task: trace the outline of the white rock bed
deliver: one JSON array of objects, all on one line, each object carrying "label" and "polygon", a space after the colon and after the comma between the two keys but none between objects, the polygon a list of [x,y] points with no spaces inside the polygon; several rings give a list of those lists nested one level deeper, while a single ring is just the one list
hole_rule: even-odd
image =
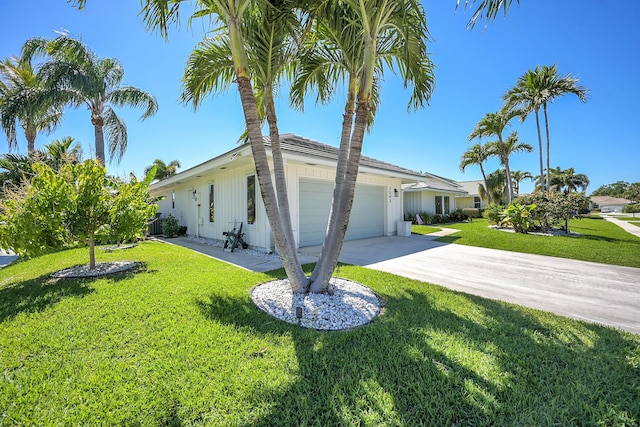
[{"label": "white rock bed", "polygon": [[94,269],[89,269],[89,265],[85,265],[69,268],[52,273],[50,277],[57,278],[82,278],[97,277],[116,273],[132,269],[137,266],[137,262],[131,261],[115,261],[111,262],[97,263]]},{"label": "white rock bed", "polygon": [[[368,288],[360,284],[349,280],[338,278],[332,278],[330,284],[333,288],[333,294],[293,294],[288,279],[275,280],[258,285],[251,292],[251,299],[260,309],[277,318],[293,324],[298,324],[306,328],[321,330],[339,330],[350,329],[367,324],[382,311],[382,302],[375,293]],[[297,319],[296,313],[296,307],[302,307],[302,319]]]}]

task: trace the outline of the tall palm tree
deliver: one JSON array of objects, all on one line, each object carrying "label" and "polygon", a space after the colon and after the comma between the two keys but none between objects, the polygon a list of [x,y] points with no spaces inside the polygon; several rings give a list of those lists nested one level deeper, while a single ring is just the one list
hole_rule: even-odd
[{"label": "tall palm tree", "polygon": [[[476,143],[471,147],[462,155],[459,167],[463,173],[467,166],[474,165],[479,165],[483,177],[484,185],[484,189],[488,188],[487,179],[483,164],[493,153],[488,145],[481,145],[480,143]],[[491,204],[491,196],[489,192],[486,192],[488,204]]]},{"label": "tall palm tree", "polygon": [[507,147],[503,137],[503,133],[510,121],[521,113],[517,110],[504,108],[496,113],[488,113],[477,123],[474,129],[468,138],[471,141],[476,138],[497,136],[497,145],[500,159],[504,164],[506,172],[506,184],[507,182],[506,200],[507,204],[511,201],[514,193],[508,161]]},{"label": "tall palm tree", "polygon": [[126,125],[114,111],[113,106],[143,107],[145,110],[141,118],[143,120],[155,114],[158,108],[157,102],[151,94],[132,86],[120,86],[125,71],[117,59],[107,58],[100,59],[82,42],[63,33],[54,39],[35,38],[28,40],[23,49],[23,53],[28,59],[37,54],[47,54],[51,58],[42,67],[42,72],[47,74],[56,87],[68,96],[68,104],[77,107],[83,105],[87,107],[91,115],[91,122],[94,127],[96,157],[100,164],[105,165],[105,139],[108,144],[110,160],[118,163],[126,151],[128,140]]},{"label": "tall palm tree", "polygon": [[156,168],[156,173],[154,179],[158,180],[162,180],[170,177],[176,174],[177,168],[181,167],[179,160],[174,160],[167,164],[160,159],[155,159],[152,165],[148,166],[144,169],[144,173],[145,177],[155,166]]},{"label": "tall palm tree", "polygon": [[528,70],[519,78],[515,86],[507,91],[503,97],[508,107],[512,108],[516,107],[520,108],[522,120],[526,118],[529,113],[535,112],[539,143],[540,155],[540,171],[543,176],[543,167],[542,140],[539,116],[540,107],[543,109],[545,125],[546,141],[546,188],[550,189],[550,143],[548,113],[548,104],[558,98],[567,94],[575,94],[583,103],[587,101],[588,89],[577,84],[578,80],[569,73],[564,76],[559,76],[556,65],[537,67],[533,70]]},{"label": "tall palm tree", "polygon": [[58,93],[48,87],[47,77],[40,72],[35,70],[28,58],[20,58],[12,57],[0,62],[0,126],[3,130],[7,139],[10,151],[18,147],[16,127],[16,121],[22,129],[27,142],[27,154],[35,152],[35,141],[39,132],[51,133],[57,127],[62,117],[62,110],[59,105],[63,100],[58,97]]},{"label": "tall palm tree", "polygon": [[[366,1],[325,2],[319,10],[316,31],[312,40],[317,45],[324,46],[311,54],[311,67],[302,64],[300,76],[304,79],[304,84],[294,87],[294,91],[302,87],[301,94],[311,87],[319,87],[318,92],[323,96],[325,88],[315,83],[327,82],[331,90],[339,82],[345,82],[347,92],[335,186],[326,236],[318,262],[311,276],[311,292],[318,292],[324,289],[334,271],[348,225],[364,138],[365,130],[371,125],[378,100],[379,87],[385,70],[397,70],[404,80],[406,86],[412,86],[413,90],[409,102],[409,108],[419,108],[429,100],[433,87],[433,66],[427,55],[426,44],[428,34],[424,12],[420,3],[412,0],[370,0]],[[329,71],[328,75],[318,76],[324,71]],[[334,55],[328,59],[326,54]],[[308,72],[309,68],[315,73]]]},{"label": "tall palm tree", "polygon": [[530,172],[517,170],[518,171],[511,171],[512,183],[513,181],[515,195],[519,195],[520,193],[520,183],[526,179],[533,180],[534,178],[532,174]]}]

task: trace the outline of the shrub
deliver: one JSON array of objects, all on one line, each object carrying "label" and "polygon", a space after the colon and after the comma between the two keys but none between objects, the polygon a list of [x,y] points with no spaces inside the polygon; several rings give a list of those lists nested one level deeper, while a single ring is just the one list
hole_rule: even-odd
[{"label": "shrub", "polygon": [[456,209],[454,212],[450,213],[448,219],[452,222],[459,222],[466,221],[469,219],[469,215],[468,215],[461,209]]},{"label": "shrub", "polygon": [[482,212],[477,208],[464,208],[463,210],[462,208],[462,213],[471,219],[474,218],[481,218],[482,216]]},{"label": "shrub", "polygon": [[491,204],[486,208],[484,212],[484,216],[490,224],[499,224],[503,217],[504,207],[496,204]]},{"label": "shrub", "polygon": [[179,234],[180,226],[177,219],[171,214],[162,222],[162,231],[165,237],[175,237]]},{"label": "shrub", "polygon": [[553,192],[548,195],[537,192],[532,194],[518,197],[513,203],[525,205],[536,205],[536,209],[532,213],[531,218],[538,223],[542,229],[546,231],[553,226],[564,228],[568,233],[568,219],[577,215],[582,209],[588,208],[589,198],[582,193],[567,193]]},{"label": "shrub", "polygon": [[626,213],[640,213],[640,203],[637,204],[629,205],[628,205],[623,208],[623,212]]},{"label": "shrub", "polygon": [[523,205],[516,203],[512,203],[503,211],[503,218],[500,222],[501,225],[509,225],[513,227],[516,232],[522,233],[526,233],[534,227],[534,222],[531,214],[536,208],[536,204],[528,205]]}]

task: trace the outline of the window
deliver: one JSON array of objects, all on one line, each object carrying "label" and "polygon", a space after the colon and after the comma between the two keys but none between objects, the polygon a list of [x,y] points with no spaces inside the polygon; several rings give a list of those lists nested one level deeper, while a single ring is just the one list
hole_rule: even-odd
[{"label": "window", "polygon": [[255,224],[256,209],[255,204],[256,199],[255,194],[256,190],[255,185],[255,175],[247,176],[247,224]]},{"label": "window", "polygon": [[444,214],[449,214],[450,212],[450,197],[448,196],[444,196]]},{"label": "window", "polygon": [[172,192],[172,209],[175,209],[175,192]]},{"label": "window", "polygon": [[442,197],[443,196],[435,196],[435,213],[438,214],[442,215],[443,214]]},{"label": "window", "polygon": [[215,220],[215,216],[214,195],[214,184],[210,184],[209,189],[209,222],[214,222]]},{"label": "window", "polygon": [[474,198],[474,208],[481,209],[481,201],[480,197],[476,196]]}]

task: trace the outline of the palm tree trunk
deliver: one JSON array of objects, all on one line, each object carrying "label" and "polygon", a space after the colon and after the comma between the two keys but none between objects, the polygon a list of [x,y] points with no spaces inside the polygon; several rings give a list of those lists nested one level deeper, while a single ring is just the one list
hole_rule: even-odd
[{"label": "palm tree trunk", "polygon": [[487,189],[487,193],[486,191],[487,196],[487,200],[489,205],[491,204],[491,197],[488,190],[487,180],[485,172],[483,167],[481,163],[480,162],[480,167],[484,182],[485,189]]},{"label": "palm tree trunk", "polygon": [[500,134],[498,136],[500,146],[502,161],[505,167],[507,193],[505,197],[506,204],[509,205],[513,197],[513,185],[510,170],[508,158],[505,147],[505,145]]},{"label": "palm tree trunk", "polygon": [[318,270],[314,280],[311,284],[310,292],[321,292],[326,289],[332,274],[337,264],[348,226],[354,197],[359,164],[367,122],[370,111],[369,102],[358,102],[347,167],[338,205],[337,220],[335,224],[334,233],[330,236],[326,236],[331,238],[331,245],[325,243],[328,247],[326,256],[323,260],[323,264],[315,266]]},{"label": "palm tree trunk", "polygon": [[[544,174],[543,153],[542,137],[539,116],[539,109],[535,109],[535,113],[537,130],[539,146],[539,151],[540,173],[540,181],[541,186]],[[542,190],[544,195],[545,190],[544,187]],[[548,193],[548,188],[546,190]]]},{"label": "palm tree trunk", "polygon": [[309,280],[313,283],[321,272],[325,275],[324,269],[329,267],[331,263],[325,263],[325,258],[334,250],[336,243],[336,229],[339,224],[338,214],[341,210],[340,204],[343,200],[340,196],[344,185],[349,155],[349,150],[353,125],[353,120],[355,105],[355,96],[357,89],[357,81],[355,77],[351,76],[349,86],[342,126],[340,148],[336,172],[334,188],[327,229],[321,252],[313,272]]},{"label": "palm tree trunk", "polygon": [[25,130],[25,137],[27,141],[27,155],[30,155],[29,156],[35,152],[35,142],[37,134],[38,133],[31,130]]},{"label": "palm tree trunk", "polygon": [[96,159],[103,167],[105,164],[105,148],[104,139],[103,126],[99,124],[94,124],[95,146],[95,151]]},{"label": "palm tree trunk", "polygon": [[292,271],[293,279],[289,277],[292,285],[292,289],[297,292],[308,292],[309,282],[301,267],[298,257],[297,249],[293,232],[284,167],[284,162],[279,137],[276,112],[271,90],[266,94],[266,101],[267,121],[269,126],[272,151],[273,165],[277,196],[278,210],[282,231],[284,235],[285,252],[287,255],[290,270]]},{"label": "palm tree trunk", "polygon": [[547,149],[546,156],[547,173],[546,174],[546,185],[549,192],[550,188],[550,144],[549,127],[547,110],[547,106],[546,102],[543,106],[544,110],[544,114],[545,124]]},{"label": "palm tree trunk", "polygon": [[297,258],[297,252],[288,250],[291,246],[287,239],[292,233],[286,233],[282,224],[265,148],[260,127],[260,121],[258,116],[251,82],[248,77],[238,76],[237,82],[251,146],[260,190],[270,226],[274,234],[278,253],[282,259],[284,268],[294,292],[307,292],[308,281]]}]

